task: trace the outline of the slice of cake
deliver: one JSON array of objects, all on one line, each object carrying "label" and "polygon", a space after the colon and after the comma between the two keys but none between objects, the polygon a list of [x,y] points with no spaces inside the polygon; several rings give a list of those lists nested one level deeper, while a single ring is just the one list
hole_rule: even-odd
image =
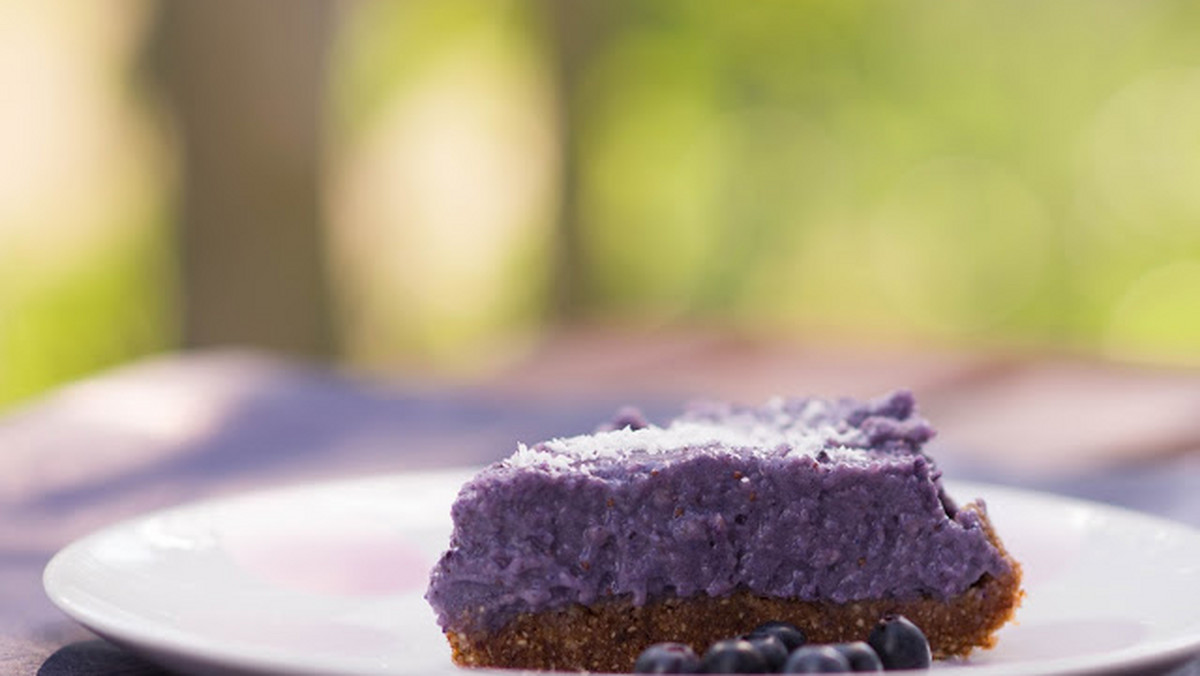
[{"label": "slice of cake", "polygon": [[884,613],[902,613],[924,630],[936,657],[961,655],[994,642],[993,633],[1010,618],[1020,598],[1020,569],[993,531],[981,501],[958,506],[942,490],[939,471],[921,447],[935,432],[915,411],[912,394],[899,392],[871,401],[803,399],[776,400],[757,408],[722,405],[696,406],[664,427],[649,425],[634,412],[624,412],[611,427],[594,434],[520,446],[514,455],[485,469],[463,487],[452,509],[454,528],[449,548],[433,570],[428,596],[460,665],[628,672],[640,651],[655,642],[678,641],[700,651],[715,640],[739,635],[770,619],[795,623],[815,642],[861,640]]}]

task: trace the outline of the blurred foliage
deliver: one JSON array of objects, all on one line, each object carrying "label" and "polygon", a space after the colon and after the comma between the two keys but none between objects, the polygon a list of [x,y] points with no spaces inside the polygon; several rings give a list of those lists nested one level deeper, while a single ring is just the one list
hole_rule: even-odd
[{"label": "blurred foliage", "polygon": [[[578,241],[574,316],[605,322],[699,321],[778,331],[786,335],[865,334],[886,339],[982,342],[1107,353],[1121,358],[1200,363],[1200,290],[1193,271],[1200,262],[1200,55],[1200,5],[1183,1],[946,3],[931,2],[762,2],[734,7],[719,2],[621,0],[587,8],[595,21],[557,38],[594,45],[558,95],[569,104],[578,183],[568,218]],[[387,122],[371,115],[438,66],[427,54],[478,41],[537,71],[552,54],[553,3],[513,2],[486,5],[462,1],[354,6],[348,65],[337,73],[347,137]],[[412,316],[402,302],[390,311],[412,332],[426,325],[431,343],[446,344],[446,321]],[[459,335],[449,360],[496,340],[498,322]],[[466,285],[438,299],[453,307],[480,292]],[[517,266],[502,283],[520,288],[530,273]],[[456,129],[445,129],[443,141],[452,148]]]},{"label": "blurred foliage", "polygon": [[1192,36],[1200,24],[1200,6],[1184,2],[933,3],[863,2],[758,3],[733,9],[711,2],[621,3],[609,6],[621,21],[574,94],[582,99],[583,214],[588,261],[588,302],[611,316],[634,310],[649,316],[728,317],[795,331],[886,331],[886,335],[1020,342],[1149,358],[1200,360],[1199,291],[1187,273],[1171,274],[1172,300],[1158,299],[1152,312],[1128,296],[1160,274],[1200,258],[1200,47]]},{"label": "blurred foliage", "polygon": [[99,369],[169,348],[174,343],[173,318],[170,312],[172,271],[162,263],[171,258],[161,222],[135,236],[103,243],[61,276],[40,279],[30,286],[13,274],[25,268],[20,261],[0,259],[0,311],[0,367],[0,406],[36,393],[52,385],[78,378]]},{"label": "blurred foliage", "polygon": [[[421,362],[469,368],[556,320],[555,297],[573,302],[569,316],[604,322],[704,321],[793,336],[862,335],[883,339],[1015,344],[1169,363],[1200,364],[1200,40],[1200,4],[1183,0],[1027,0],[975,3],[821,0],[730,5],[712,0],[615,0],[588,7],[589,21],[557,22],[577,5],[530,0],[343,3],[339,33],[330,55],[329,236],[347,358],[364,363]],[[169,225],[164,215],[172,184],[144,148],[140,197],[103,217],[137,221],[32,285],[21,271],[40,268],[17,250],[0,252],[0,403],[101,366],[175,344]],[[90,85],[129,100],[131,58],[117,54]],[[97,19],[95,31],[137,44],[139,31],[110,31]],[[583,44],[581,61],[565,72],[557,58]],[[136,10],[107,17],[109,24],[141,22]],[[135,124],[148,125],[144,111],[128,113]]]},{"label": "blurred foliage", "polygon": [[153,7],[145,0],[123,0],[82,6],[67,0],[49,0],[40,3],[0,2],[0,91],[7,93],[0,111],[0,302],[0,406],[5,406],[70,379],[172,346],[175,340],[173,248],[169,228],[171,166],[160,124],[136,65],[140,46],[147,36]]}]

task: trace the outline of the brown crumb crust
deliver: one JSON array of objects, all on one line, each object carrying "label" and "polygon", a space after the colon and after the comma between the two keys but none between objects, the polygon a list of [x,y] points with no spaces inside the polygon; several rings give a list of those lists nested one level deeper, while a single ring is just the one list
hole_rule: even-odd
[{"label": "brown crumb crust", "polygon": [[745,633],[765,620],[784,620],[804,629],[811,642],[826,643],[865,639],[877,620],[886,613],[901,613],[921,627],[930,642],[935,659],[966,655],[976,648],[988,648],[995,644],[994,632],[1011,619],[1022,597],[1020,566],[1005,551],[986,518],[981,514],[988,536],[1012,564],[1012,573],[1001,578],[986,576],[959,596],[946,601],[920,599],[907,601],[867,600],[843,604],[764,598],[742,590],[726,597],[665,598],[639,607],[622,598],[586,607],[579,604],[553,611],[520,615],[497,632],[474,636],[447,631],[455,662],[462,666],[601,672],[630,672],[639,653],[652,642],[675,641],[689,644],[699,653],[714,641]]}]

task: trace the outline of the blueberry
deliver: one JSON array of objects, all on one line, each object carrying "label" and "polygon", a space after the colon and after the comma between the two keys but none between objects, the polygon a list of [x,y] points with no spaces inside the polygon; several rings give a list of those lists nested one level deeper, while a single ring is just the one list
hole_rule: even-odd
[{"label": "blueberry", "polygon": [[867,641],[876,652],[886,670],[929,668],[932,661],[930,646],[923,632],[913,623],[901,615],[885,615],[871,632]]},{"label": "blueberry", "polygon": [[769,672],[779,672],[788,658],[789,652],[786,646],[776,635],[760,635],[746,638],[754,647],[763,658]]},{"label": "blueberry", "polygon": [[876,672],[883,671],[883,666],[878,655],[868,643],[861,641],[837,644],[831,646],[843,655],[848,661],[853,672]]},{"label": "blueberry", "polygon": [[701,663],[701,671],[705,673],[767,673],[767,662],[751,642],[743,639],[727,639],[713,643],[704,654]]},{"label": "blueberry", "polygon": [[761,636],[775,636],[781,641],[789,652],[793,651],[806,643],[807,638],[804,632],[791,624],[779,621],[769,621],[756,628],[747,636],[751,638]]},{"label": "blueberry", "polygon": [[792,652],[784,666],[783,673],[835,673],[850,672],[851,668],[847,658],[831,646],[825,645],[809,645],[800,648]]},{"label": "blueberry", "polygon": [[634,668],[634,673],[698,673],[701,661],[689,645],[678,643],[658,643],[647,647],[637,658]]}]

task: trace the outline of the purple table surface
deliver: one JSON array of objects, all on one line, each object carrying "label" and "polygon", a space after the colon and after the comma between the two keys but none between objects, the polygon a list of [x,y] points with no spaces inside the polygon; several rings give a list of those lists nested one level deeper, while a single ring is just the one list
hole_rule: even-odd
[{"label": "purple table surface", "polygon": [[[508,455],[517,443],[588,431],[623,403],[638,403],[652,419],[665,417],[693,397],[724,397],[753,402],[775,393],[832,393],[868,396],[900,385],[912,387],[941,434],[931,450],[951,477],[1023,486],[1108,502],[1200,525],[1200,373],[1133,369],[1073,361],[1040,362],[968,355],[861,355],[848,351],[769,348],[723,339],[670,338],[639,342],[590,336],[569,336],[490,381],[468,385],[359,378],[325,368],[241,352],[191,353],[148,360],[71,385],[0,419],[0,673],[48,676],[161,673],[152,665],[97,638],[62,615],[43,595],[41,569],[59,548],[95,529],[148,511],[195,500],[282,485],[444,466],[480,465]],[[1173,672],[1171,676],[1200,676],[1199,659]]]}]

